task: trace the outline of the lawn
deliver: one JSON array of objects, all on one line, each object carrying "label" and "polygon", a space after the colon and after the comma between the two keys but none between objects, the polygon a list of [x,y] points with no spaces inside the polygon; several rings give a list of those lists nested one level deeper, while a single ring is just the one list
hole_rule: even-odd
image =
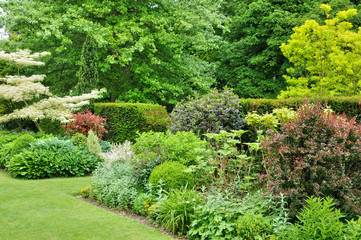
[{"label": "lawn", "polygon": [[73,178],[65,178],[38,180],[21,180],[12,178],[5,173],[0,172],[0,239],[4,240],[27,239],[47,240],[54,239],[124,239],[130,240],[135,239],[172,239],[161,233],[155,229],[150,228],[135,221],[118,215],[105,209],[99,208],[88,203],[80,200],[75,197],[81,188],[89,184],[91,177]]}]

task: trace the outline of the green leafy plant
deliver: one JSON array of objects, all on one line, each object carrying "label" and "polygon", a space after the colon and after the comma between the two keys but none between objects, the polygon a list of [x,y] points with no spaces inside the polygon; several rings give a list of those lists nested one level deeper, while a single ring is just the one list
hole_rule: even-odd
[{"label": "green leafy plant", "polygon": [[98,167],[93,173],[91,184],[92,186],[92,190],[94,193],[94,197],[98,202],[107,206],[122,209],[127,209],[130,207],[133,200],[137,198],[138,192],[136,188],[136,182],[132,175],[131,170],[131,166],[129,162],[123,162],[117,161],[110,164],[103,164]]},{"label": "green leafy plant", "polygon": [[84,147],[87,146],[87,137],[81,133],[77,133],[73,135],[70,140],[71,140],[71,142],[75,145],[80,147]]},{"label": "green leafy plant", "polygon": [[195,209],[202,201],[202,196],[193,189],[188,189],[185,187],[181,189],[173,189],[165,198],[158,202],[153,215],[156,219],[156,222],[173,233],[186,234],[188,230],[192,214],[194,214]]},{"label": "green leafy plant", "polygon": [[141,215],[146,216],[149,214],[149,209],[154,203],[155,205],[155,199],[148,193],[140,193],[135,199],[132,203],[132,210],[136,213]]},{"label": "green leafy plant", "polygon": [[339,210],[334,208],[335,205],[332,199],[328,197],[324,198],[314,197],[313,196],[306,200],[307,205],[297,216],[298,221],[295,225],[294,229],[289,234],[295,239],[342,239],[345,235],[345,224],[341,220],[344,216]]},{"label": "green leafy plant", "polygon": [[206,133],[218,133],[222,130],[226,131],[243,129],[246,125],[246,123],[242,117],[240,101],[237,95],[234,94],[231,89],[225,89],[222,91],[214,90],[200,98],[191,99],[187,102],[182,103],[178,103],[171,113],[171,124],[168,128],[173,132],[180,131],[191,131],[202,136]]},{"label": "green leafy plant", "polygon": [[206,141],[202,140],[192,132],[178,132],[174,134],[168,131],[166,133],[154,132],[140,133],[135,143],[132,148],[133,148],[135,155],[132,161],[134,175],[137,177],[139,185],[144,189],[148,181],[149,177],[153,169],[160,164],[166,161],[175,161],[188,166],[198,164],[198,158],[207,155],[208,151],[206,148]]},{"label": "green leafy plant", "polygon": [[191,189],[194,185],[194,178],[191,172],[186,171],[187,167],[184,165],[177,162],[168,162],[168,161],[161,164],[154,168],[149,178],[149,183],[156,187],[161,180],[162,184],[162,188],[164,191],[168,191],[172,189],[179,189],[182,187],[187,186]]},{"label": "green leafy plant", "polygon": [[88,133],[87,142],[87,146],[90,153],[97,155],[101,153],[102,152],[101,147],[99,141],[99,139],[95,133],[91,130]]},{"label": "green leafy plant", "polygon": [[265,217],[261,214],[255,214],[254,212],[250,211],[244,214],[237,219],[237,234],[243,239],[252,240],[261,239],[265,239],[270,237],[272,233],[272,227],[270,219]]},{"label": "green leafy plant", "polygon": [[81,176],[91,173],[96,167],[100,159],[90,154],[86,151],[74,146],[70,141],[55,139],[39,140],[30,144],[29,148],[23,150],[18,154],[12,157],[6,166],[6,170],[15,177],[21,177],[31,179],[54,177]]}]

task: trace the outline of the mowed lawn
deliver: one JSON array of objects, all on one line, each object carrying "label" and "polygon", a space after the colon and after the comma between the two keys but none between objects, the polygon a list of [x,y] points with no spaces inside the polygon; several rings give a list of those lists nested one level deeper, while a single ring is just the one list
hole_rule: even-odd
[{"label": "mowed lawn", "polygon": [[65,178],[38,180],[21,180],[12,178],[5,173],[0,172],[0,239],[4,240],[8,239],[13,240],[19,239],[24,240],[32,239],[41,240],[62,239],[66,240],[87,239],[120,239],[130,240],[137,239],[141,240],[154,239],[160,240],[165,239],[172,239],[168,236],[164,235],[158,231],[141,224],[134,220],[120,216],[107,210],[92,205],[76,198],[75,195],[79,192],[81,188],[89,184],[91,177],[73,178]]}]

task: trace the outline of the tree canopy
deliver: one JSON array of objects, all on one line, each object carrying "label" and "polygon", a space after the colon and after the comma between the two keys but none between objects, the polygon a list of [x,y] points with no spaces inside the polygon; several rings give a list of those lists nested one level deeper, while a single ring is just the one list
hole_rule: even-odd
[{"label": "tree canopy", "polygon": [[72,1],[9,0],[0,4],[6,14],[1,17],[2,25],[12,34],[9,41],[3,46],[11,50],[18,47],[39,51],[47,50],[51,52],[53,56],[44,70],[48,76],[45,82],[55,92],[66,93],[77,84],[76,73],[79,69],[82,46],[88,34],[92,34],[97,44],[99,61],[99,84],[107,88],[112,101],[118,100],[130,101],[153,102],[164,104],[173,104],[183,98],[196,92],[203,93],[209,91],[211,85],[215,82],[214,73],[214,64],[207,62],[207,55],[219,46],[222,38],[214,33],[225,28],[224,23],[227,19],[218,10],[222,0],[196,0],[192,1],[158,0],[151,1],[145,0],[135,1],[131,0],[105,1],[95,0]]},{"label": "tree canopy", "polygon": [[[340,11],[335,18],[327,19],[324,25],[319,24],[313,20],[307,20],[304,25],[295,28],[290,40],[286,44],[282,44],[281,49],[285,56],[294,64],[294,68],[287,69],[289,74],[285,77],[289,85],[286,91],[282,91],[279,97],[283,98],[315,95],[332,96],[337,95],[346,96],[359,95],[361,88],[361,57],[361,28],[357,31],[352,30],[353,25],[345,20],[356,15],[357,9],[350,9],[346,11]],[[321,5],[327,16],[331,9],[330,5]]]}]

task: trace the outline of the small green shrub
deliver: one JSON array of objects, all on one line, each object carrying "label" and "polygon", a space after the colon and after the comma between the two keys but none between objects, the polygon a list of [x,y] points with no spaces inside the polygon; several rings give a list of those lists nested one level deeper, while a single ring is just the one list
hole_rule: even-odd
[{"label": "small green shrub", "polygon": [[93,173],[91,184],[94,192],[94,197],[98,202],[107,206],[122,209],[128,209],[136,198],[138,194],[136,187],[136,182],[131,173],[131,166],[129,162],[122,162],[118,161],[110,164],[103,164],[98,167]]},{"label": "small green shrub", "polygon": [[39,124],[42,130],[47,134],[52,134],[60,136],[62,136],[65,134],[65,130],[62,126],[63,124],[58,120],[45,119],[41,119],[39,122]]},{"label": "small green shrub", "polygon": [[272,226],[270,220],[262,215],[263,214],[254,214],[256,213],[250,211],[239,217],[237,221],[237,230],[238,236],[239,236],[243,239],[252,240],[261,239],[265,239],[270,237],[272,233]]},{"label": "small green shrub", "polygon": [[294,239],[342,239],[346,234],[345,229],[346,231],[345,224],[340,220],[344,217],[339,210],[334,208],[334,204],[332,199],[327,197],[323,199],[315,197],[311,197],[306,200],[306,207],[297,215],[298,221],[293,230],[288,234]]},{"label": "small green shrub", "polygon": [[97,155],[101,153],[101,147],[99,141],[99,139],[95,133],[91,130],[88,132],[87,143],[88,151],[93,154]]},{"label": "small green shrub", "polygon": [[91,186],[90,184],[80,190],[80,192],[83,198],[90,198],[92,195]]},{"label": "small green shrub", "polygon": [[81,176],[91,173],[95,168],[99,162],[98,158],[75,146],[70,141],[60,140],[56,138],[54,139],[38,140],[38,141],[31,143],[29,148],[23,150],[18,154],[12,157],[6,166],[6,170],[15,177],[21,177],[31,179],[58,177]]},{"label": "small green shrub", "polygon": [[87,145],[87,137],[84,135],[80,133],[77,133],[73,135],[70,140],[71,140],[71,142],[75,145],[79,147],[86,147]]},{"label": "small green shrub", "polygon": [[359,217],[358,221],[352,220],[348,222],[347,223],[345,240],[348,240],[361,239],[361,217]]},{"label": "small green shrub", "polygon": [[14,141],[12,143],[11,155],[13,156],[21,152],[21,150],[26,148],[29,147],[32,142],[36,141],[36,138],[35,138],[29,134],[26,134],[19,137]]},{"label": "small green shrub", "polygon": [[140,193],[132,203],[132,208],[134,212],[140,215],[147,216],[149,213],[149,207],[155,203],[154,199],[152,198],[150,194],[146,193]]},{"label": "small green shrub", "polygon": [[186,172],[187,168],[186,166],[177,162],[166,162],[154,168],[149,178],[149,183],[155,186],[159,185],[160,181],[162,182],[162,189],[166,191],[173,189],[179,189],[182,187],[187,186],[191,189],[194,185],[194,179],[192,173]]},{"label": "small green shrub", "polygon": [[100,143],[102,153],[103,152],[108,152],[112,150],[112,148],[111,144],[107,141],[102,141],[102,140],[98,143]]},{"label": "small green shrub", "polygon": [[202,140],[192,132],[178,132],[173,134],[168,131],[166,133],[156,132],[141,133],[132,148],[133,148],[135,155],[132,161],[134,173],[138,180],[138,183],[143,189],[148,182],[149,177],[153,169],[160,164],[166,161],[174,161],[179,162],[187,166],[198,164],[198,157],[205,157],[208,153],[206,147],[206,141]]},{"label": "small green shrub", "polygon": [[155,104],[133,103],[96,103],[94,106],[95,114],[100,115],[106,118],[109,132],[105,135],[105,139],[117,143],[123,143],[125,140],[134,141],[136,137],[137,132],[158,131],[160,132],[165,131],[168,124],[168,119],[169,117],[165,107]]},{"label": "small green shrub", "polygon": [[173,110],[171,114],[171,124],[168,128],[173,132],[180,131],[191,131],[201,136],[206,133],[217,133],[222,130],[226,131],[243,129],[246,125],[246,123],[242,116],[240,100],[237,95],[233,93],[230,89],[225,89],[222,91],[214,90],[200,98],[193,99],[191,98],[188,102],[182,103],[178,103]]},{"label": "small green shrub", "polygon": [[194,214],[195,207],[202,203],[202,198],[200,194],[193,190],[185,188],[180,190],[174,189],[169,193],[167,197],[159,202],[155,208],[154,217],[156,218],[156,222],[165,228],[173,233],[186,234],[190,225],[190,221],[192,214]]}]

